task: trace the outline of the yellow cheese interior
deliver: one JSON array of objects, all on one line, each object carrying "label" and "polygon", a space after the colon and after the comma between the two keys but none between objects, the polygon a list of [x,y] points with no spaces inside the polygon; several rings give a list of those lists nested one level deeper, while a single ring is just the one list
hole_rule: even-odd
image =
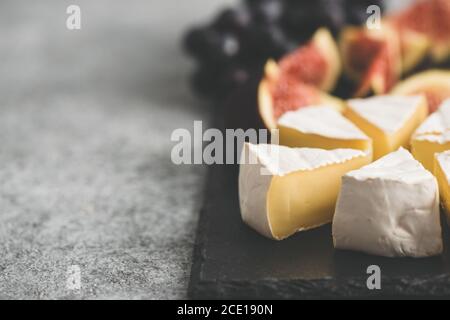
[{"label": "yellow cheese interior", "polygon": [[365,151],[372,151],[372,144],[369,139],[363,140],[340,139],[336,139],[323,136],[315,134],[304,133],[294,129],[286,127],[279,125],[279,132],[280,144],[283,145],[294,148],[296,147],[301,148],[319,148],[329,150],[344,148],[360,150]]},{"label": "yellow cheese interior", "polygon": [[371,123],[349,108],[346,111],[344,115],[373,140],[373,153],[374,161],[396,150],[401,147],[408,149],[410,148],[410,138],[419,125],[424,121],[427,115],[427,108],[426,104],[421,104],[417,109],[413,116],[403,125],[403,127],[396,132],[391,134],[385,132],[381,129]]},{"label": "yellow cheese interior", "polygon": [[440,153],[450,149],[450,142],[443,143],[436,142],[425,140],[412,139],[412,153],[416,160],[422,163],[425,168],[431,172],[433,172],[434,166],[434,156],[436,153]]},{"label": "yellow cheese interior", "polygon": [[434,173],[438,181],[441,200],[441,202],[443,205],[447,215],[447,220],[450,221],[450,188],[447,177],[446,176],[439,162],[438,162],[435,157],[434,164]]},{"label": "yellow cheese interior", "polygon": [[281,240],[291,235],[300,230],[310,229],[331,222],[333,217],[335,206],[340,188],[342,176],[348,172],[359,168],[372,162],[371,155],[354,158],[343,163],[335,164],[323,167],[310,171],[300,171],[281,177],[274,177],[269,188],[267,200],[268,217],[274,238]]}]

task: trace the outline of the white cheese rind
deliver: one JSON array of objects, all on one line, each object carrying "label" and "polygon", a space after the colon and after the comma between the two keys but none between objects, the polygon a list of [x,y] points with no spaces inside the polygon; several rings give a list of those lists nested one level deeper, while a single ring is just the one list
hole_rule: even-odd
[{"label": "white cheese rind", "polygon": [[389,134],[393,134],[402,128],[409,119],[411,119],[423,100],[423,96],[377,96],[365,99],[353,99],[348,101],[348,107],[354,112],[384,132]]},{"label": "white cheese rind", "polygon": [[274,238],[269,220],[267,206],[267,196],[272,178],[270,175],[262,175],[261,170],[265,168],[260,164],[256,164],[252,165],[248,164],[240,165],[239,182],[239,190],[240,208],[242,220],[248,225],[267,238]]},{"label": "white cheese rind", "polygon": [[426,141],[439,144],[445,144],[449,142],[450,142],[450,131],[447,131],[443,133],[429,134],[424,134],[414,137],[414,140],[419,141]]},{"label": "white cheese rind", "polygon": [[339,249],[362,251],[371,254],[389,257],[426,257],[441,254],[443,249],[440,220],[439,199],[439,193],[436,179],[426,170],[405,150],[401,149],[397,152],[391,154],[370,165],[349,173],[343,177],[343,181],[335,212],[333,223],[333,239],[335,247]]},{"label": "white cheese rind", "polygon": [[431,134],[440,134],[450,130],[450,99],[446,99],[441,105],[438,110],[429,116],[416,131],[413,136],[417,136]]},{"label": "white cheese rind", "polygon": [[360,169],[349,172],[346,176],[352,177],[357,180],[364,181],[371,179],[378,179],[391,180],[406,183],[411,183],[423,181],[425,179],[433,178],[432,174],[426,170],[424,168],[419,162],[415,160],[411,154],[405,148],[401,148],[397,151],[393,152],[374,162]]},{"label": "white cheese rind", "polygon": [[328,150],[312,148],[291,148],[283,146],[262,144],[257,145],[245,143],[241,158],[241,167],[244,163],[243,158],[248,154],[255,160],[265,168],[273,175],[283,176],[298,171],[308,171],[320,168],[328,165],[342,163],[357,157],[362,157],[367,155],[364,151],[351,149],[340,149]]},{"label": "white cheese rind", "polygon": [[344,117],[337,111],[329,107],[323,106],[311,106],[294,111],[286,112],[278,121],[278,125],[288,128],[296,130],[305,134],[313,134],[335,139],[350,140],[371,140],[358,127]]}]

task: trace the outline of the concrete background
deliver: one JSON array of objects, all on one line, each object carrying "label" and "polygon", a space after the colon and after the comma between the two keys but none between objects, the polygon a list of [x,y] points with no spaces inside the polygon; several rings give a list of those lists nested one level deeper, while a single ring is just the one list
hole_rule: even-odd
[{"label": "concrete background", "polygon": [[[206,168],[199,166],[174,166],[170,160],[171,143],[170,134],[174,128],[192,128],[193,120],[202,119],[207,123],[212,110],[192,95],[187,84],[187,77],[192,67],[190,60],[183,55],[179,47],[181,33],[192,23],[202,22],[225,3],[234,1],[177,0],[94,0],[54,1],[1,0],[0,8],[0,299],[46,299],[69,298],[94,299],[185,298],[196,226]],[[69,4],[78,4],[82,11],[82,31],[68,31],[65,25],[66,9]],[[81,273],[81,290],[70,290],[66,283],[69,269],[74,265],[79,266]]]}]

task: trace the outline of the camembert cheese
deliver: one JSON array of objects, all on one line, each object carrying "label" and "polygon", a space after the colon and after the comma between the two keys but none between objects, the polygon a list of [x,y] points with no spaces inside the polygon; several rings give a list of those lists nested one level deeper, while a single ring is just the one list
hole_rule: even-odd
[{"label": "camembert cheese", "polygon": [[296,111],[287,112],[279,119],[278,124],[280,144],[290,147],[299,147],[318,148],[330,150],[335,149],[344,148],[357,149],[372,153],[372,141],[361,130],[335,110],[329,107],[323,106],[313,106],[302,108]]},{"label": "camembert cheese", "polygon": [[446,100],[437,111],[428,117],[428,118],[415,132],[411,142],[413,155],[418,160],[431,172],[433,172],[434,155],[450,149],[450,100]]},{"label": "camembert cheese", "polygon": [[435,155],[434,169],[434,173],[438,181],[440,193],[441,202],[446,212],[447,217],[447,221],[450,222],[450,150],[445,152],[441,153]]},{"label": "camembert cheese", "polygon": [[376,160],[391,152],[396,150],[400,147],[410,148],[410,138],[419,125],[425,120],[428,113],[428,108],[426,99],[422,96],[378,96],[365,99],[354,99],[348,101],[348,107],[344,115],[356,125],[367,135],[373,140],[374,158]]},{"label": "camembert cheese", "polygon": [[334,244],[336,248],[341,249],[361,251],[366,253],[389,257],[424,257],[437,255],[441,253],[443,249],[440,219],[438,186],[435,177],[418,162],[412,156],[408,151],[402,148],[361,169],[347,173],[343,178],[342,186],[337,204],[332,227]]},{"label": "camembert cheese", "polygon": [[371,156],[363,151],[348,149],[327,150],[307,148],[291,148],[275,145],[261,145],[245,144],[243,149],[240,167],[239,182],[239,194],[242,220],[261,234],[271,239],[280,240],[288,237],[298,231],[311,229],[331,222],[338,193],[340,188],[342,176],[349,171],[362,167],[371,162]]}]

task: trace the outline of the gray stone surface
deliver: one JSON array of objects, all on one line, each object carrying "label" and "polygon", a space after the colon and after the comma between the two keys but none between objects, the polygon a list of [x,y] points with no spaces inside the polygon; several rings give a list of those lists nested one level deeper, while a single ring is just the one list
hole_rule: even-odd
[{"label": "gray stone surface", "polygon": [[[181,127],[191,128],[195,119],[209,120],[210,110],[191,94],[187,84],[187,77],[192,66],[180,50],[179,39],[182,31],[192,23],[201,22],[226,1],[100,0],[54,1],[2,0],[0,4],[0,278],[0,298],[23,299],[96,298],[185,298],[198,213],[206,168],[198,166],[175,166],[170,161],[170,135],[173,129]],[[68,31],[65,26],[66,6],[73,3],[80,5],[82,10],[82,31]],[[67,271],[72,264],[81,267],[81,290],[69,290],[66,285]]]}]

